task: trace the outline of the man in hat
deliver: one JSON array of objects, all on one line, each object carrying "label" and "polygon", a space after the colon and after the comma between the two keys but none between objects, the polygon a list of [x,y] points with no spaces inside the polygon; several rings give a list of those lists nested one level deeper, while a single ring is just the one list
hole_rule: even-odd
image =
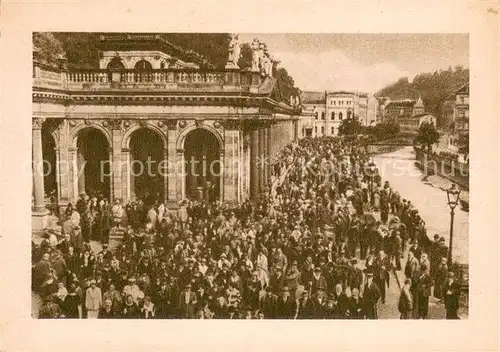
[{"label": "man in hat", "polygon": [[345,319],[348,308],[347,296],[346,295],[343,291],[342,285],[339,282],[335,287],[335,291],[332,296],[333,300],[334,314],[334,318],[337,319]]},{"label": "man in hat", "polygon": [[405,267],[405,274],[406,278],[410,278],[411,280],[411,290],[413,297],[416,297],[417,291],[416,293],[417,284],[420,273],[420,264],[418,260],[415,256],[413,252],[409,251],[411,252],[408,252],[408,258]]},{"label": "man in hat", "polygon": [[326,293],[327,289],[327,284],[326,279],[323,274],[321,269],[319,266],[314,268],[314,273],[312,279],[313,280],[308,283],[308,288],[311,294],[312,295],[314,295],[320,290]]},{"label": "man in hat", "polygon": [[43,319],[52,319],[59,318],[61,314],[61,312],[60,307],[53,301],[54,299],[54,295],[50,295],[45,298],[45,301],[43,305],[40,309],[38,314],[38,318]]},{"label": "man in hat", "polygon": [[276,310],[277,314],[276,315],[278,319],[292,319],[295,317],[297,309],[297,303],[295,297],[291,297],[289,288],[286,285],[282,290],[281,296],[276,304]]},{"label": "man in hat", "polygon": [[276,299],[270,286],[265,287],[266,292],[265,294],[260,300],[260,310],[264,315],[265,319],[275,319],[277,314],[276,309]]},{"label": "man in hat", "polygon": [[379,250],[379,254],[375,259],[373,268],[374,270],[374,281],[380,290],[381,295],[382,303],[385,304],[386,292],[386,286],[389,287],[390,277],[389,271],[391,266],[391,264],[388,257],[383,250]]},{"label": "man in hat", "polygon": [[123,292],[125,296],[131,295],[133,298],[135,303],[138,303],[139,300],[144,298],[144,294],[136,283],[136,281],[135,277],[130,277],[128,280],[128,284],[123,288]]},{"label": "man in hat", "polygon": [[357,258],[352,258],[349,263],[348,276],[347,284],[351,291],[355,288],[360,289],[363,282],[363,274],[362,270],[358,267],[358,263]]},{"label": "man in hat", "polygon": [[318,288],[315,295],[311,298],[309,303],[311,307],[307,309],[311,312],[311,319],[324,319],[325,317],[327,301],[325,292],[322,288]]},{"label": "man in hat", "polygon": [[122,296],[118,290],[116,290],[115,284],[111,283],[109,286],[109,290],[104,293],[103,296],[103,301],[110,300],[112,304],[112,307],[113,311],[118,312],[121,310],[122,300]]},{"label": "man in hat", "polygon": [[443,288],[448,278],[448,271],[449,271],[447,263],[447,259],[446,257],[442,257],[440,263],[434,271],[433,275],[434,285],[434,297],[441,300],[443,299]]},{"label": "man in hat", "polygon": [[185,319],[191,319],[195,317],[195,308],[197,303],[196,298],[196,294],[192,291],[192,287],[190,283],[186,283],[184,290],[181,293],[179,299],[178,305],[179,317]]},{"label": "man in hat", "polygon": [[283,269],[280,267],[276,267],[273,273],[270,278],[269,285],[274,291],[276,295],[279,295],[282,289],[285,285],[285,276],[283,273]]},{"label": "man in hat", "polygon": [[418,279],[417,290],[417,295],[416,299],[417,303],[416,316],[417,319],[426,319],[428,315],[429,298],[431,294],[432,280],[431,276],[430,276],[427,264],[422,264],[420,268],[420,275]]},{"label": "man in hat", "polygon": [[352,291],[352,296],[348,298],[346,315],[351,319],[364,319],[364,306],[363,301],[359,294],[359,289],[357,288],[353,288]]},{"label": "man in hat", "polygon": [[102,298],[101,289],[96,286],[96,281],[91,279],[90,283],[90,287],[86,291],[85,301],[85,305],[87,312],[87,319],[98,319],[99,310],[102,305]]},{"label": "man in hat", "polygon": [[111,263],[111,261],[113,258],[113,254],[109,249],[109,247],[108,243],[103,243],[103,250],[98,253],[98,255],[102,255],[103,259],[106,263]]},{"label": "man in hat", "polygon": [[455,280],[455,275],[453,272],[449,272],[447,282],[444,284],[443,289],[444,302],[446,311],[446,319],[459,319],[458,314],[459,303],[460,291],[460,287],[459,283]]},{"label": "man in hat", "polygon": [[440,257],[447,257],[448,255],[448,247],[446,246],[446,242],[444,238],[445,237],[440,237],[439,242],[439,249]]},{"label": "man in hat", "polygon": [[363,293],[364,311],[367,319],[378,319],[377,304],[379,300],[381,295],[380,290],[377,285],[373,281],[373,272],[367,272],[366,275],[366,284],[365,282]]},{"label": "man in hat", "polygon": [[299,272],[298,268],[298,264],[297,260],[293,260],[291,263],[290,267],[287,268],[286,273],[286,281],[285,286],[289,287],[291,297],[296,300],[296,293],[299,283],[300,272]]},{"label": "man in hat", "polygon": [[401,290],[398,303],[398,309],[400,313],[400,319],[411,319],[414,306],[414,299],[410,291],[411,279],[405,278],[404,285]]}]

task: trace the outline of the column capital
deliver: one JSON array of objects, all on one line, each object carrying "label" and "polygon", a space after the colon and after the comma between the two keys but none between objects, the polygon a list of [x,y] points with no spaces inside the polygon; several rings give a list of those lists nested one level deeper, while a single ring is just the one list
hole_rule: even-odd
[{"label": "column capital", "polygon": [[223,120],[217,121],[226,129],[232,130],[239,129],[243,126],[243,121],[238,119],[227,119]]},{"label": "column capital", "polygon": [[36,130],[40,130],[42,127],[42,125],[45,120],[45,118],[37,117],[33,117],[32,120],[32,129]]},{"label": "column capital", "polygon": [[115,119],[108,120],[112,130],[121,130],[122,126],[122,120],[116,119]]},{"label": "column capital", "polygon": [[167,119],[169,120],[164,120],[165,125],[166,125],[168,130],[175,130],[177,127],[177,119]]}]

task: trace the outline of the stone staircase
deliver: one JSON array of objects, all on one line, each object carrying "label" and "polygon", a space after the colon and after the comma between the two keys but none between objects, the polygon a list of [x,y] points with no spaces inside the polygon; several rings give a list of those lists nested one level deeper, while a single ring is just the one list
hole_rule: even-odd
[{"label": "stone staircase", "polygon": [[126,230],[125,228],[121,227],[114,227],[110,230],[109,239],[109,245],[110,249],[116,248],[121,243]]}]

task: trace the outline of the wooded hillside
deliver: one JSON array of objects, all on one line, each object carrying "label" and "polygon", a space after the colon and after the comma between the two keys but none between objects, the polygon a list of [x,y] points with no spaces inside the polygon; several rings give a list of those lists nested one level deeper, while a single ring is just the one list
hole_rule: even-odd
[{"label": "wooded hillside", "polygon": [[420,94],[424,102],[426,112],[434,114],[438,119],[438,125],[440,124],[441,112],[441,106],[448,97],[469,81],[469,70],[457,65],[453,70],[450,66],[447,70],[441,70],[430,73],[422,73],[417,75],[411,83],[409,81],[407,77],[400,78],[397,82],[386,87],[374,94],[379,97],[383,96],[387,96],[394,100],[409,98],[410,99],[418,99]]}]

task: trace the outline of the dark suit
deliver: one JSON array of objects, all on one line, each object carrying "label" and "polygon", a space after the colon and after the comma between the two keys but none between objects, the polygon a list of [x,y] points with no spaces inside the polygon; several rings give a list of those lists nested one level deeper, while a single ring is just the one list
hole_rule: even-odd
[{"label": "dark suit", "polygon": [[277,302],[276,303],[276,318],[281,319],[294,319],[297,308],[297,303],[295,299],[293,299],[290,295],[285,302],[284,298],[279,298]]},{"label": "dark suit", "polygon": [[349,297],[347,303],[347,313],[350,319],[364,319],[364,304],[361,297],[358,297],[358,299],[353,298],[355,297]]},{"label": "dark suit", "polygon": [[377,303],[381,296],[380,291],[377,285],[373,281],[370,285],[366,284],[363,294],[364,308],[365,314],[367,319],[378,319],[377,307]]},{"label": "dark suit", "polygon": [[374,281],[380,290],[381,295],[382,303],[385,303],[386,293],[386,285],[389,286],[389,282],[390,276],[389,271],[391,264],[387,256],[382,259],[378,258],[375,260],[374,267]]},{"label": "dark suit", "polygon": [[[196,296],[194,292],[190,291],[184,291],[180,294],[178,306],[179,312],[179,318],[187,319],[191,319],[195,317],[195,306],[194,302],[196,302]],[[187,303],[186,300],[186,296],[188,296],[187,299]]]},{"label": "dark suit", "polygon": [[270,296],[266,295],[266,296],[262,297],[260,301],[260,309],[264,315],[265,319],[275,319],[276,317],[276,300],[274,296]]},{"label": "dark suit", "polygon": [[432,279],[428,273],[424,273],[419,277],[417,287],[417,312],[416,318],[420,319],[421,318],[426,319],[428,314],[429,296],[431,295]]},{"label": "dark suit", "polygon": [[320,302],[317,297],[309,300],[306,304],[307,308],[305,309],[308,311],[310,315],[309,319],[323,319],[325,318],[326,308],[326,300],[324,299]]},{"label": "dark suit", "polygon": [[401,314],[400,319],[411,319],[411,315],[413,310],[413,298],[410,293],[409,289],[403,288],[401,291],[398,303],[398,309]]},{"label": "dark suit", "polygon": [[460,291],[460,286],[458,282],[454,281],[450,284],[448,280],[443,287],[443,292],[444,300],[446,311],[446,319],[459,319],[458,314],[459,303]]},{"label": "dark suit", "polygon": [[346,312],[348,309],[348,300],[347,296],[343,293],[338,294],[340,295],[334,294],[334,318],[337,319],[345,319],[346,317]]}]

